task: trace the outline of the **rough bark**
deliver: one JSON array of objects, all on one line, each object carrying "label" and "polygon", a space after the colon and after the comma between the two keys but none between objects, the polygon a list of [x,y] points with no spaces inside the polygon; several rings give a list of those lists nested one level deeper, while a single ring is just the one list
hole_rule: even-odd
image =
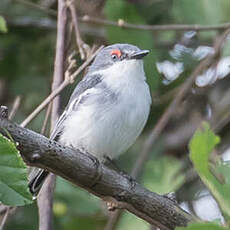
[{"label": "rough bark", "polygon": [[185,226],[194,219],[179,207],[176,203],[164,196],[159,195],[146,189],[139,184],[134,182],[128,177],[113,170],[98,162],[93,156],[84,154],[79,151],[63,146],[58,143],[47,138],[28,129],[23,128],[18,125],[0,117],[0,130],[4,135],[4,130],[8,131],[15,141],[19,143],[18,148],[20,151],[23,158],[28,165],[46,169],[62,177],[83,188],[106,201],[111,201],[115,203],[117,208],[122,208],[127,210],[150,223],[163,229],[173,229],[177,226]]}]

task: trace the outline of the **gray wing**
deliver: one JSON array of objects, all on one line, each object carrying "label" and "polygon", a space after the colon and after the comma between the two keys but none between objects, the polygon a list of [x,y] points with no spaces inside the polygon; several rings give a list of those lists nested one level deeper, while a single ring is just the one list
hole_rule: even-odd
[{"label": "gray wing", "polygon": [[97,75],[86,75],[78,84],[73,92],[67,105],[64,112],[62,114],[58,120],[51,134],[50,139],[54,140],[58,140],[59,137],[63,129],[63,123],[68,115],[71,109],[70,110],[70,106],[75,100],[74,104],[75,106],[77,102],[78,104],[80,99],[81,101],[81,97],[80,96],[87,90],[98,85],[101,81],[101,77],[98,73]]},{"label": "gray wing", "polygon": [[[91,95],[92,97],[86,92],[87,90],[92,88],[94,87],[99,88],[103,87],[103,95],[99,95],[102,97],[101,99],[103,104],[103,98],[103,97],[107,98],[111,95],[109,91],[107,96],[106,94],[106,90],[104,93],[104,87],[101,81],[100,75],[87,76],[86,74],[86,76],[76,87],[63,114],[60,117],[55,126],[50,138],[54,140],[58,140],[60,136],[63,129],[63,123],[66,119],[67,117],[73,110],[76,111],[81,104],[84,103],[89,100],[89,103],[94,103],[95,97],[96,99],[95,95]],[[35,168],[34,168],[30,174],[29,179],[29,186],[30,190],[33,195],[33,197],[36,197],[40,190],[45,180],[49,173],[48,171],[43,170]]]}]

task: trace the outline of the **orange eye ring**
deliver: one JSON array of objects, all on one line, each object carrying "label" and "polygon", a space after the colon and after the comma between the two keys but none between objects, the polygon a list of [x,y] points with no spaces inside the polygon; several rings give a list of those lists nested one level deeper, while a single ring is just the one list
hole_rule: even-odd
[{"label": "orange eye ring", "polygon": [[111,54],[112,55],[110,56],[115,55],[119,58],[121,57],[121,51],[118,49],[114,49],[116,50],[112,50]]}]

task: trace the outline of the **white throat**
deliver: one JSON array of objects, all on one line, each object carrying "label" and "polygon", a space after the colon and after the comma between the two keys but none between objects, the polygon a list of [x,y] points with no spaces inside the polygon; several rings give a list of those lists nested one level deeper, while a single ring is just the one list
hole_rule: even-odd
[{"label": "white throat", "polygon": [[116,89],[117,87],[121,89],[122,88],[127,84],[129,85],[138,84],[141,82],[139,81],[145,81],[146,79],[144,71],[143,62],[142,60],[126,60],[128,61],[124,61],[118,62],[112,65],[112,66],[100,71],[97,71],[97,73],[102,75],[103,79],[107,84],[109,87],[114,88]]}]

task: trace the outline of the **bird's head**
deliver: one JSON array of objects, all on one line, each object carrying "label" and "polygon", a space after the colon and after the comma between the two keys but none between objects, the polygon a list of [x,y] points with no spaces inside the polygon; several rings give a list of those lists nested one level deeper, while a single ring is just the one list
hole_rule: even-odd
[{"label": "bird's head", "polygon": [[113,67],[118,67],[115,69],[120,69],[120,71],[123,69],[128,69],[128,67],[133,65],[133,63],[141,63],[142,65],[142,58],[148,54],[150,52],[147,50],[142,50],[140,49],[136,46],[128,44],[113,44],[102,49],[97,55],[94,61],[90,67],[89,71],[99,71],[107,69]]}]

